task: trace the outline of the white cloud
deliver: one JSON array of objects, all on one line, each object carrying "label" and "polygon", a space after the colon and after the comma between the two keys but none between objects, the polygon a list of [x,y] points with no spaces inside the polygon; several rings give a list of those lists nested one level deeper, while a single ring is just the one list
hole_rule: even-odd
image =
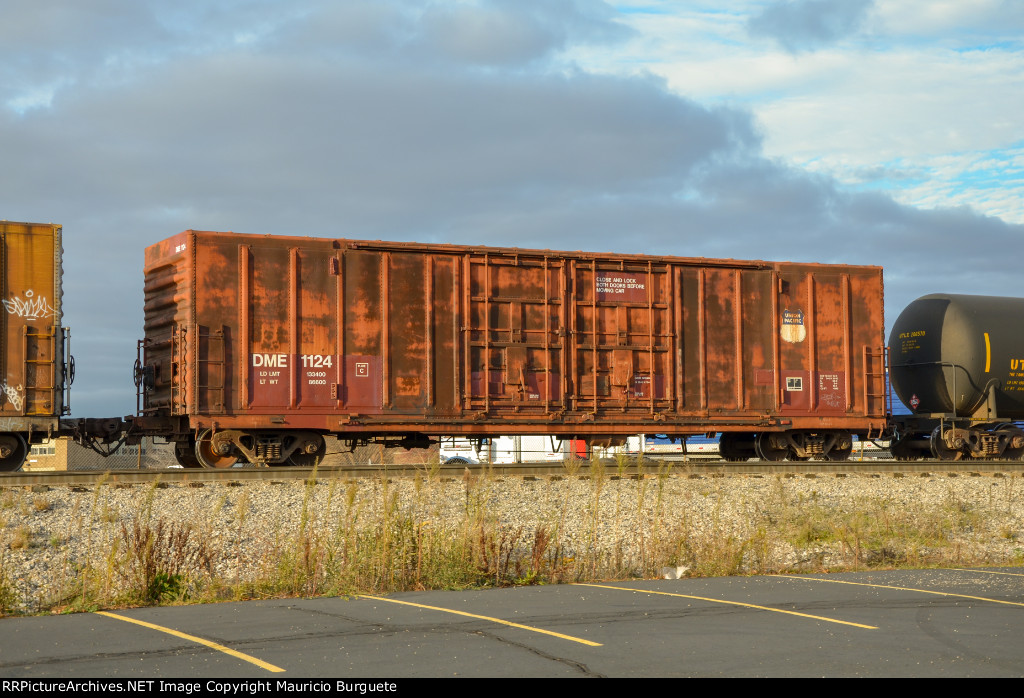
[{"label": "white cloud", "polygon": [[[496,0],[449,7],[408,0],[271,4],[251,0],[222,13],[205,3],[178,3],[170,16],[161,4],[139,3],[127,19],[112,16],[124,5],[77,5],[79,30],[45,22],[19,36],[21,49],[0,46],[5,102],[30,94],[30,87],[62,80],[47,107],[0,112],[0,206],[8,219],[55,221],[65,225],[66,310],[79,347],[76,415],[121,414],[134,407],[129,375],[141,326],[141,249],[186,228],[594,250],[877,264],[895,258],[885,285],[894,310],[912,297],[934,290],[1006,293],[1017,285],[1018,269],[1009,255],[993,259],[990,251],[1014,243],[1024,230],[964,209],[924,211],[900,204],[887,192],[847,188],[831,174],[849,172],[859,185],[881,166],[928,174],[948,166],[953,187],[957,162],[914,142],[915,131],[959,129],[972,144],[980,132],[954,98],[912,91],[913,52],[902,67],[890,57],[822,48],[810,59],[747,45],[746,14],[710,13],[662,17],[668,32],[640,41],[622,34],[625,20],[640,35],[656,26],[648,14],[614,16],[596,3]],[[959,83],[970,65],[950,56],[944,67],[957,81],[954,93],[988,99],[991,141],[1013,137],[1016,121],[988,92]],[[1010,166],[998,149],[961,147],[958,153],[986,152],[967,165],[981,172]],[[998,71],[979,55],[972,82],[998,81]],[[58,27],[62,41],[59,54],[36,48]],[[869,70],[890,70],[872,93]],[[1006,202],[992,191],[984,201],[1002,207]],[[483,27],[496,35],[490,44],[478,40]],[[802,157],[821,171],[792,166]],[[942,193],[919,189],[922,202]],[[607,57],[634,61],[617,67]],[[945,286],[923,288],[924,278]],[[16,18],[6,7],[0,20]],[[912,176],[905,186],[924,186]]]},{"label": "white cloud", "polygon": [[746,25],[752,36],[772,38],[790,52],[811,51],[834,43],[854,34],[859,30],[872,7],[873,0],[778,0],[767,5],[749,19]]},{"label": "white cloud", "polygon": [[[904,169],[929,170],[929,160],[947,153],[980,153],[1011,148],[1024,139],[1024,54],[1020,31],[1024,28],[1024,2],[927,2],[878,0],[864,16],[855,40],[817,46],[813,53],[793,53],[743,39],[747,21],[781,7],[790,12],[835,6],[813,2],[751,2],[730,4],[724,13],[712,5],[658,4],[656,13],[645,13],[643,5],[632,5],[625,18],[642,36],[621,53],[580,55],[581,64],[608,71],[645,69],[664,77],[676,93],[708,103],[743,105],[754,113],[764,136],[766,154],[855,183],[865,170],[898,161]],[[1024,221],[1024,197],[1018,178],[1000,169],[1005,158],[991,160],[993,178],[1002,176],[1006,192],[1000,197],[982,193],[950,177],[949,203],[968,203],[987,213]],[[900,200],[933,203],[942,199],[901,191],[907,183],[893,177],[890,184]],[[791,31],[803,31],[798,23]]]},{"label": "white cloud", "polygon": [[958,37],[972,41],[983,35],[1006,37],[1018,36],[1024,25],[1024,5],[1017,0],[889,0],[877,4],[876,16],[880,31],[893,36],[910,36],[952,41],[956,41]]}]

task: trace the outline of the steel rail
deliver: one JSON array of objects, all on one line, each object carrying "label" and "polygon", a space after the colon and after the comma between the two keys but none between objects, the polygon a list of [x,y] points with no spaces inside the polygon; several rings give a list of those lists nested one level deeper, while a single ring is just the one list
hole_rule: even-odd
[{"label": "steel rail", "polygon": [[402,465],[369,465],[308,468],[302,467],[199,469],[83,470],[0,473],[0,488],[30,486],[95,486],[101,484],[121,486],[139,483],[180,484],[199,487],[206,483],[238,483],[252,481],[284,481],[307,480],[328,481],[333,479],[433,477],[450,480],[483,474],[508,477],[591,478],[600,475],[608,479],[669,476],[685,477],[752,476],[816,477],[875,476],[1003,476],[1024,475],[1024,461],[928,461],[906,462],[887,460],[853,461],[759,462],[689,461],[664,459],[646,459],[640,467],[633,463],[620,469],[615,461],[605,461],[596,466],[588,461],[576,463],[551,462],[514,464]]}]

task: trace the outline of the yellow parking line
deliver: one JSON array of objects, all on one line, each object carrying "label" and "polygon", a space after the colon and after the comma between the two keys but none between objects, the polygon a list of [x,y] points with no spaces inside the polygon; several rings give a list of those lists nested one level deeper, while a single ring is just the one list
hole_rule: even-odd
[{"label": "yellow parking line", "polygon": [[539,628],[524,625],[497,618],[473,614],[457,610],[380,597],[358,594],[359,598],[375,600],[438,611],[484,620],[530,631],[549,635],[563,639],[581,643],[590,646],[599,647],[603,644]]},{"label": "yellow parking line", "polygon": [[165,633],[206,646],[251,663],[272,672],[282,672],[286,670],[211,641],[154,624],[112,613],[99,611],[97,614],[135,624]]},{"label": "yellow parking line", "polygon": [[786,575],[779,575],[779,578],[826,582],[896,590],[917,592],[922,593],[980,601],[985,601],[994,603],[1024,607],[1024,603],[1008,601],[998,599],[930,590],[926,589],[902,587],[886,585],[832,579]]},{"label": "yellow parking line", "polygon": [[865,625],[826,617],[808,614],[776,608],[735,601],[666,592],[632,588],[593,584],[585,584],[581,583],[576,586],[583,586],[661,595],[698,600],[707,602],[738,606],[796,616],[867,629],[878,629],[877,626]]},{"label": "yellow parking line", "polygon": [[1014,573],[999,571],[995,571],[976,569],[954,568],[949,568],[954,571],[958,571],[998,575],[1013,576],[1024,577],[1024,574],[1020,573]]}]

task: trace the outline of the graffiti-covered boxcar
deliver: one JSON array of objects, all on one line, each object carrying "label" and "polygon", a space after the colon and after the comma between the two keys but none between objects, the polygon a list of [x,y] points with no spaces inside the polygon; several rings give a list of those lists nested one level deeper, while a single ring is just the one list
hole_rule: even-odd
[{"label": "graffiti-covered boxcar", "polygon": [[0,221],[0,301],[3,307],[0,313],[0,461],[0,471],[18,470],[24,461],[30,445],[56,433],[59,428],[59,417],[69,411],[67,390],[72,372],[68,347],[68,329],[62,326],[62,229],[60,225]]}]

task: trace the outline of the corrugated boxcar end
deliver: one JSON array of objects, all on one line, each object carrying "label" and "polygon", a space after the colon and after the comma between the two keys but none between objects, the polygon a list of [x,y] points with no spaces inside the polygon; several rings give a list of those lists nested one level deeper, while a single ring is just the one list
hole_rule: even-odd
[{"label": "corrugated boxcar end", "polygon": [[16,470],[20,468],[31,444],[56,432],[59,427],[59,418],[67,409],[67,330],[62,325],[62,229],[61,225],[2,221],[0,225],[3,280],[0,295],[3,309],[0,313],[0,454],[0,470]]},{"label": "corrugated boxcar end", "polygon": [[884,329],[881,268],[554,251],[187,231],[147,249],[146,354],[156,382],[142,400],[151,416],[181,416],[176,432],[199,434],[200,464],[242,458],[267,463],[314,460],[325,432],[353,440],[384,438],[406,444],[423,443],[428,435],[542,434],[600,439],[644,432],[680,435],[723,432],[726,453],[770,457],[846,457],[854,435],[880,431],[885,419],[884,372],[879,366]]}]

